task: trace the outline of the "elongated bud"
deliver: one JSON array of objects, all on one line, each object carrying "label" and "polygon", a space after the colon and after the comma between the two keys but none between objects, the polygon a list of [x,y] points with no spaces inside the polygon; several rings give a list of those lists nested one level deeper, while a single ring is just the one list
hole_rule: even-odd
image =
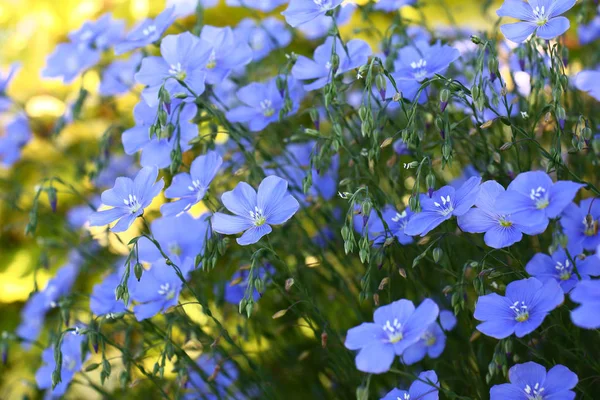
[{"label": "elongated bud", "polygon": [[440,95],[440,111],[443,112],[444,112],[448,104],[448,103],[450,96],[450,91],[447,89],[445,88],[441,90]]},{"label": "elongated bud", "polygon": [[382,101],[386,100],[385,99],[387,84],[386,80],[383,74],[377,74],[375,81],[376,82],[376,86],[379,92]]},{"label": "elongated bud", "polygon": [[434,175],[430,173],[426,176],[426,183],[428,191],[428,192],[430,199],[435,189],[436,181],[436,179]]},{"label": "elongated bud", "polygon": [[582,136],[586,141],[591,139],[592,135],[592,130],[588,127],[584,127],[581,132]]},{"label": "elongated bud", "polygon": [[470,39],[474,44],[479,45],[483,43],[479,37],[475,35],[471,35]]},{"label": "elongated bud", "polygon": [[141,263],[136,263],[134,266],[134,274],[138,281],[140,281],[141,278],[143,273],[143,267]]},{"label": "elongated bud", "polygon": [[318,131],[320,128],[320,119],[318,111],[316,109],[312,108],[309,113],[310,113],[311,120],[313,121],[315,128]]},{"label": "elongated bud", "polygon": [[438,116],[435,121],[436,126],[439,130],[440,132],[440,136],[443,138],[441,139],[445,139],[445,125],[443,120]]},{"label": "elongated bud", "polygon": [[339,67],[340,63],[340,58],[338,54],[336,53],[335,53],[331,55],[331,68],[334,74],[336,73]]},{"label": "elongated bud", "polygon": [[495,81],[497,77],[497,73],[499,65],[497,58],[491,56],[488,62],[488,67],[490,75],[490,79],[493,83]]},{"label": "elongated bud", "polygon": [[564,130],[565,126],[566,118],[566,113],[564,108],[560,106],[559,106],[556,111],[556,116],[558,120],[561,130]]},{"label": "elongated bud", "polygon": [[439,263],[440,260],[443,254],[443,250],[439,247],[436,247],[433,251],[433,259],[435,263]]},{"label": "elongated bud", "polygon": [[46,190],[50,205],[53,212],[56,212],[57,206],[57,192],[55,188],[51,186],[52,187],[47,188]]},{"label": "elongated bud", "polygon": [[278,76],[276,80],[276,85],[278,90],[281,97],[284,97],[285,93],[286,83],[285,79],[281,76]]}]

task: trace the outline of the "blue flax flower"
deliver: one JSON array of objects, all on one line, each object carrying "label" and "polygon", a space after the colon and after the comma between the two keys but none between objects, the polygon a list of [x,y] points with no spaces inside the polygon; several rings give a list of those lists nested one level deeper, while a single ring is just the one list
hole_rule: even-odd
[{"label": "blue flax flower", "polygon": [[258,10],[264,12],[269,12],[282,5],[288,2],[286,0],[226,0],[226,5],[234,7],[241,7],[253,9]]},{"label": "blue flax flower", "polygon": [[575,80],[575,85],[579,90],[587,92],[591,96],[600,102],[600,69],[595,70],[585,70],[579,73]]},{"label": "blue flax flower", "polygon": [[495,203],[498,196],[506,191],[500,184],[495,181],[486,181],[480,186],[480,190],[475,203],[476,207],[471,209],[465,214],[458,217],[458,225],[463,231],[473,233],[485,233],[484,240],[487,245],[494,248],[502,248],[510,246],[520,241],[524,233],[531,235],[536,235],[544,232],[547,227],[547,220],[541,222],[535,225],[528,226],[526,220],[515,218],[508,214],[501,214],[496,211]]},{"label": "blue flax flower", "polygon": [[[596,249],[600,244],[600,199],[595,199],[589,198],[581,201],[579,207],[574,203],[572,203],[564,209],[563,214],[560,220],[564,232],[567,236],[569,241],[569,246],[573,245],[579,248],[592,251]],[[578,251],[577,255],[582,251]]]},{"label": "blue flax flower", "polygon": [[502,384],[493,386],[490,391],[490,400],[575,400],[575,393],[571,390],[578,384],[578,378],[576,374],[563,365],[556,365],[548,371],[541,365],[533,362],[514,365],[509,371],[509,380],[511,383]]},{"label": "blue flax flower", "polygon": [[109,160],[107,165],[101,170],[93,180],[96,187],[101,188],[109,187],[114,184],[116,178],[120,176],[133,177],[135,176],[139,169],[135,162],[134,158],[124,154],[119,155],[112,155]]},{"label": "blue flax flower", "polygon": [[429,45],[426,41],[418,41],[412,46],[407,46],[399,50],[397,58],[394,64],[395,73],[393,78],[401,80],[413,80],[419,82],[432,77],[437,73],[441,73],[447,69],[449,65],[460,57],[460,52],[456,49],[447,45],[442,45],[439,41],[433,45]]},{"label": "blue flax flower", "polygon": [[84,71],[90,68],[98,63],[100,59],[100,51],[89,47],[84,44],[66,43],[62,43],[57,45],[53,53],[48,56],[46,66],[42,72],[42,77],[49,78],[62,78],[65,83],[70,83]]},{"label": "blue flax flower", "polygon": [[427,329],[438,317],[439,309],[435,302],[430,299],[425,299],[416,309],[412,301],[402,299],[374,310],[374,323],[364,323],[349,330],[345,342],[345,347],[351,350],[359,350],[356,360],[356,366],[359,371],[379,374],[389,370],[395,356],[402,356],[406,349],[418,342]]},{"label": "blue flax flower", "polygon": [[159,109],[157,103],[152,107],[142,100],[135,106],[133,114],[136,125],[123,133],[121,138],[125,153],[132,155],[141,150],[140,164],[144,167],[149,166],[156,166],[160,168],[168,167],[171,163],[171,153],[178,145],[182,152],[189,150],[193,146],[188,143],[198,135],[198,126],[191,122],[197,112],[196,104],[188,103],[182,104],[181,100],[173,99],[170,107],[163,107],[167,115],[167,123],[175,124],[175,130],[169,138],[166,133],[166,127],[162,127],[161,137],[150,137],[150,128],[155,121]]},{"label": "blue flax flower", "polygon": [[21,149],[31,140],[32,136],[27,117],[23,114],[17,114],[4,128],[4,135],[0,137],[0,166],[6,168],[10,167],[21,158]]},{"label": "blue flax flower", "polygon": [[344,0],[291,0],[287,9],[281,13],[285,18],[287,23],[293,27],[296,27],[302,24],[310,21],[320,16],[325,14],[329,11],[334,9],[340,5]]},{"label": "blue flax flower", "polygon": [[[565,293],[567,293],[576,286],[579,279],[575,272],[573,262],[568,258],[564,249],[560,248],[550,256],[542,253],[538,253],[526,264],[526,271],[531,275],[538,279],[543,283],[552,280],[558,282]],[[581,278],[585,280],[590,279],[590,276],[596,276],[600,275],[600,258],[592,255],[587,257],[583,260],[576,259],[576,268]]]},{"label": "blue flax flower", "polygon": [[110,96],[121,95],[127,93],[135,83],[134,76],[140,65],[142,58],[142,53],[136,53],[127,59],[113,61],[103,72],[102,77],[98,91],[101,96]]},{"label": "blue flax flower", "polygon": [[480,296],[477,302],[474,314],[475,319],[483,322],[477,326],[478,330],[486,335],[499,339],[505,338],[513,334],[520,338],[532,332],[541,325],[548,313],[560,305],[564,299],[563,291],[555,280],[549,280],[544,284],[536,278],[529,278],[512,282],[506,286],[506,296],[501,296],[495,293]]},{"label": "blue flax flower", "polygon": [[509,214],[514,218],[524,224],[530,226],[545,222],[550,218],[557,218],[572,201],[579,190],[583,185],[570,181],[560,181],[553,183],[551,179],[544,171],[530,171],[519,174],[509,185],[506,191],[498,196],[495,204],[496,212],[500,214]]},{"label": "blue flax flower", "polygon": [[90,217],[90,226],[102,226],[107,225],[116,220],[120,220],[110,230],[114,232],[121,232],[126,230],[132,225],[136,218],[142,215],[145,207],[149,206],[152,201],[160,192],[164,185],[162,178],[157,182],[158,170],[156,167],[144,167],[136,176],[134,180],[124,177],[120,177],[116,179],[114,187],[103,192],[101,196],[102,203],[113,208],[93,213]]},{"label": "blue flax flower", "polygon": [[[249,283],[248,279],[249,275],[249,269],[238,269],[233,275],[230,281],[225,283],[224,292],[224,300],[228,303],[238,305],[244,296]],[[263,266],[257,268],[257,270],[254,274],[253,278],[260,278],[266,285],[270,280],[270,276],[274,274],[276,269],[270,264],[268,263]],[[254,301],[257,302],[262,297],[263,293],[257,292],[259,291],[255,288],[252,296]]]},{"label": "blue flax flower", "polygon": [[[116,288],[120,284],[123,271],[117,271],[107,276],[104,280],[93,287],[91,296],[90,297],[90,309],[94,315],[100,316],[124,313],[127,311],[127,307],[122,299],[117,300],[115,293]],[[136,279],[132,273],[130,276],[130,282],[133,282],[131,278]]]},{"label": "blue flax flower", "polygon": [[292,37],[291,33],[282,21],[273,17],[268,17],[258,23],[254,20],[250,18],[243,19],[233,30],[239,40],[246,41],[253,51],[253,61],[260,61],[268,55],[275,49],[287,47],[291,41]]},{"label": "blue flax flower", "polygon": [[[580,306],[571,311],[571,319],[576,326],[586,329],[596,329],[600,328],[600,314],[598,311],[600,308],[600,280],[589,280],[579,282],[570,294],[570,297],[573,302],[581,304]],[[598,254],[590,257],[600,257]]]},{"label": "blue flax flower", "polygon": [[547,40],[553,39],[565,33],[570,28],[570,23],[568,19],[561,15],[570,9],[576,4],[576,0],[530,0],[527,2],[520,0],[506,0],[501,8],[497,10],[497,15],[501,17],[511,17],[522,21],[514,23],[502,25],[500,28],[506,38],[516,43],[524,42],[529,36],[535,32],[538,37]]},{"label": "blue flax flower", "polygon": [[111,13],[106,13],[94,21],[87,21],[77,31],[71,32],[68,36],[72,43],[84,44],[92,48],[102,50],[106,50],[111,46],[115,44],[121,40],[125,26],[125,22],[122,20],[114,20]]},{"label": "blue flax flower", "polygon": [[383,11],[388,12],[398,12],[401,8],[415,4],[417,0],[381,0],[374,4],[374,9]]},{"label": "blue flax flower", "polygon": [[426,355],[433,359],[439,358],[445,349],[446,339],[446,335],[440,326],[437,322],[433,322],[427,329],[417,342],[404,351],[402,358],[403,363],[407,365],[412,365],[424,359]]},{"label": "blue flax flower", "polygon": [[80,335],[74,331],[69,331],[64,336],[61,344],[62,362],[60,371],[61,377],[61,381],[52,390],[52,375],[56,367],[56,361],[54,357],[54,346],[45,349],[42,353],[42,360],[43,364],[37,371],[35,375],[36,382],[39,388],[49,390],[49,398],[61,398],[67,390],[76,373],[80,371],[83,365],[82,354],[82,343],[85,338],[85,335]]},{"label": "blue flax flower", "polygon": [[221,83],[234,69],[243,67],[252,61],[253,57],[253,53],[249,45],[238,39],[230,27],[216,27],[205,25],[202,30],[199,38],[212,46],[206,66],[206,82],[213,85]]},{"label": "blue flax flower", "polygon": [[[325,36],[328,34],[333,24],[333,19],[326,15],[320,15],[314,19],[299,26],[298,29],[303,35],[305,37],[310,40],[315,40]],[[356,4],[347,2],[340,5],[340,10],[335,19],[337,26],[342,27],[350,22],[353,14],[357,7]]]},{"label": "blue flax flower", "polygon": [[579,41],[581,45],[586,45],[592,43],[600,38],[600,15],[596,15],[588,24],[580,24],[578,27],[578,35]]},{"label": "blue flax flower", "polygon": [[236,215],[230,215],[218,212],[212,217],[212,227],[214,231],[223,234],[245,233],[236,241],[241,245],[249,245],[257,242],[265,235],[272,231],[271,225],[277,225],[282,224],[288,220],[295,214],[299,207],[298,201],[288,193],[288,182],[276,176],[268,176],[260,184],[257,193],[251,186],[244,182],[239,183],[233,191],[224,192],[221,199],[225,207]]},{"label": "blue flax flower", "polygon": [[[383,209],[382,213],[383,221],[377,215],[372,213],[369,219],[374,218],[373,222],[369,224],[369,238],[374,241],[374,245],[378,246],[383,244],[390,234],[397,239],[400,244],[405,245],[409,244],[413,242],[413,238],[405,233],[405,229],[411,218],[414,214],[409,208],[405,208],[401,213],[395,207],[388,205]],[[387,233],[383,222],[384,220],[387,225],[389,233]]]},{"label": "blue flax flower", "polygon": [[200,2],[201,8],[206,9],[215,7],[219,4],[219,0],[167,0],[165,8],[175,7],[174,16],[179,18],[186,17],[195,13]]},{"label": "blue flax flower", "polygon": [[[308,91],[319,89],[323,87],[332,80],[332,76],[338,76],[352,69],[357,68],[366,63],[371,53],[371,49],[367,43],[359,39],[351,40],[346,44],[348,52],[346,53],[342,43],[339,39],[329,36],[324,43],[316,48],[314,52],[314,61],[304,56],[299,56],[291,72],[296,79],[306,81],[311,80],[312,82],[304,85],[304,89]],[[334,51],[339,57],[339,65],[337,69],[332,72],[331,56]]]},{"label": "blue flax flower", "polygon": [[[243,87],[237,91],[237,97],[244,105],[230,110],[226,115],[227,119],[231,122],[235,122],[246,123],[251,131],[260,131],[270,124],[279,120],[279,112],[283,108],[285,101],[284,95],[277,87],[276,78],[264,83],[255,82]],[[301,86],[293,77],[289,77],[287,81],[287,86],[290,98],[293,104],[293,108],[289,111],[288,116],[296,112],[303,97],[304,93]]]},{"label": "blue flax flower", "polygon": [[189,378],[185,385],[185,390],[184,399],[189,400],[203,399],[208,400],[213,400],[229,398],[240,398],[238,397],[230,397],[231,387],[239,374],[236,366],[232,361],[224,359],[217,355],[210,357],[204,353],[197,361],[198,367],[202,370],[203,375],[195,368],[190,367],[188,376]]},{"label": "blue flax flower", "polygon": [[154,19],[147,18],[142,21],[133,28],[120,43],[116,44],[115,49],[115,54],[120,55],[135,49],[141,48],[158,41],[166,30],[175,21],[174,7],[168,7]]},{"label": "blue flax flower", "polygon": [[178,198],[179,200],[164,204],[160,207],[163,215],[168,216],[176,215],[188,210],[204,198],[212,181],[221,167],[223,160],[219,154],[215,151],[210,151],[206,154],[198,157],[192,162],[189,173],[185,172],[175,175],[170,186],[165,191],[165,197],[171,199]]},{"label": "blue flax flower", "polygon": [[135,81],[148,86],[141,92],[144,99],[151,107],[159,103],[158,93],[162,85],[172,97],[180,94],[187,95],[186,101],[192,101],[205,90],[206,68],[211,56],[212,48],[210,44],[188,32],[175,35],[167,35],[160,43],[161,57],[155,56],[143,58],[140,69],[135,75]]},{"label": "blue flax flower", "polygon": [[3,73],[0,73],[0,112],[3,112],[9,109],[13,103],[11,99],[7,96],[7,90],[10,83],[20,68],[20,63],[13,63],[9,68],[5,77]]},{"label": "blue flax flower", "polygon": [[438,400],[439,396],[439,384],[437,374],[432,370],[420,372],[417,379],[412,383],[408,391],[395,388],[380,400]]},{"label": "blue flax flower", "polygon": [[[130,291],[130,295],[132,300],[137,303],[133,309],[136,319],[140,321],[150,318],[156,315],[160,312],[164,313],[170,308],[178,304],[179,295],[183,287],[183,283],[177,274],[173,266],[167,265],[165,260],[161,259],[153,263],[149,270],[144,270],[140,281],[135,280]],[[180,269],[183,276],[186,280],[193,267],[193,258],[187,258],[181,263],[177,264]]]},{"label": "blue flax flower", "polygon": [[434,192],[430,197],[423,194],[419,197],[422,211],[412,216],[405,228],[404,233],[410,236],[420,235],[424,236],[443,222],[455,216],[465,215],[476,201],[479,191],[480,177],[472,177],[456,190],[451,186],[445,186]]}]

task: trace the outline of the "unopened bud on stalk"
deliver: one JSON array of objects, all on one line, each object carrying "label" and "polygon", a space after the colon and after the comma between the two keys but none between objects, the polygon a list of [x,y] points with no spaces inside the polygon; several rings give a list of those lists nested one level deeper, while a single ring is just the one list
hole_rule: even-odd
[{"label": "unopened bud on stalk", "polygon": [[385,77],[381,74],[377,74],[375,81],[378,90],[382,101],[386,100],[385,99],[387,84]]},{"label": "unopened bud on stalk", "polygon": [[491,56],[488,62],[488,67],[490,74],[490,79],[493,83],[497,77],[497,73],[499,65],[497,58]]},{"label": "unopened bud on stalk", "polygon": [[435,189],[436,179],[434,175],[430,173],[426,176],[426,183],[428,191],[429,197],[431,198],[433,193]]},{"label": "unopened bud on stalk", "polygon": [[448,104],[448,103],[450,96],[450,91],[447,89],[445,88],[441,90],[440,95],[440,111],[443,112],[444,112]]},{"label": "unopened bud on stalk", "polygon": [[556,109],[556,116],[558,120],[561,130],[564,130],[565,126],[566,118],[566,113],[564,108],[560,106]]}]

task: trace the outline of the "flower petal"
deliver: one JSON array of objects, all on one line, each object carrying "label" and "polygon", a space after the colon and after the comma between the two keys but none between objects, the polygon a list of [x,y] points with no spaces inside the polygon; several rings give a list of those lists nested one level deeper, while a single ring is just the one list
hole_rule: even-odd
[{"label": "flower petal", "polygon": [[356,366],[359,371],[377,374],[387,372],[390,368],[395,356],[394,350],[392,345],[377,341],[361,349],[356,358]]},{"label": "flower petal", "polygon": [[241,245],[246,245],[253,244],[257,242],[264,236],[271,233],[272,229],[270,225],[265,224],[260,226],[254,226],[244,232],[244,233],[241,237],[237,239],[237,243]]},{"label": "flower petal", "polygon": [[255,208],[257,205],[257,196],[255,190],[248,184],[244,182],[240,182],[233,190],[223,193],[221,198],[224,205],[228,210],[237,215],[247,218],[256,211]]},{"label": "flower petal", "polygon": [[242,232],[253,227],[254,226],[249,218],[234,215],[230,215],[218,212],[213,215],[211,220],[212,226],[213,231],[223,234],[234,234]]},{"label": "flower petal", "polygon": [[567,31],[570,27],[570,21],[566,17],[560,16],[555,18],[551,19],[544,25],[538,28],[536,32],[537,36],[541,38],[546,40],[550,40],[555,38],[561,35]]},{"label": "flower petal", "polygon": [[501,26],[500,29],[506,38],[511,41],[517,43],[521,43],[525,41],[536,29],[536,25],[528,22],[519,22],[515,23],[507,24]]},{"label": "flower petal", "polygon": [[368,345],[377,340],[381,340],[384,334],[382,327],[374,323],[364,323],[348,330],[345,342],[344,344],[347,349],[353,350],[357,350],[367,346]]}]

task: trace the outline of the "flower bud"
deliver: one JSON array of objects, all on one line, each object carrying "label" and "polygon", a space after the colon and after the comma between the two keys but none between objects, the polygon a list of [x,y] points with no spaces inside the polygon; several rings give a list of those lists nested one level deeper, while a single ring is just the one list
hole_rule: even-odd
[{"label": "flower bud", "polygon": [[556,116],[558,120],[561,130],[564,130],[565,126],[566,118],[566,113],[564,108],[560,106],[556,108]]},{"label": "flower bud", "polygon": [[499,65],[498,63],[498,59],[495,57],[490,57],[489,61],[488,62],[488,67],[490,74],[490,79],[493,83],[497,77],[497,73]]},{"label": "flower bud", "polygon": [[375,80],[376,86],[378,90],[382,101],[386,100],[385,99],[387,84],[386,80],[383,74],[377,74]]},{"label": "flower bud", "polygon": [[450,91],[446,88],[445,88],[441,90],[440,95],[440,111],[443,112],[444,112],[448,104],[448,103],[450,96]]}]

